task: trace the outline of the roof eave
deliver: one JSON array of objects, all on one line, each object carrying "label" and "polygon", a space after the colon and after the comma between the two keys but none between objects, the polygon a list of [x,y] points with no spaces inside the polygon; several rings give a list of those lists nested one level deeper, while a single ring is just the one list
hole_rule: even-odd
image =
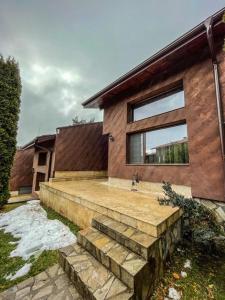
[{"label": "roof eave", "polygon": [[[124,83],[124,82],[142,72],[153,63],[162,58],[168,55],[172,52],[181,47],[181,46],[205,33],[206,29],[204,24],[205,20],[191,30],[186,33],[164,48],[139,65],[120,77],[109,85],[82,103],[83,107],[88,108],[96,108],[101,106],[101,100],[103,96],[112,92],[115,88]],[[214,24],[222,22],[222,16],[224,13],[224,8],[215,14],[211,16]]]}]

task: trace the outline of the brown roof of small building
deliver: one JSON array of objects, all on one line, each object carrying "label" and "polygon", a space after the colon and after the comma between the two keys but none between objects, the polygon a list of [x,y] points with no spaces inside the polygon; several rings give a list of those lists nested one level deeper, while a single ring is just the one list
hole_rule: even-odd
[{"label": "brown roof of small building", "polygon": [[22,151],[23,150],[34,147],[39,144],[43,143],[44,142],[50,141],[54,141],[56,136],[55,134],[51,134],[47,135],[43,135],[35,137],[35,138],[28,143],[21,147]]},{"label": "brown roof of small building", "polygon": [[[85,108],[103,108],[106,103],[120,94],[127,91],[130,88],[142,84],[147,80],[157,74],[172,67],[179,59],[183,59],[184,57],[196,55],[196,50],[200,49],[206,45],[207,43],[205,20],[182,36],[140,64],[124,75],[120,77],[115,81],[82,103]],[[222,19],[225,9],[225,7],[210,17],[212,19],[213,31],[214,37],[224,35],[225,27]]]}]

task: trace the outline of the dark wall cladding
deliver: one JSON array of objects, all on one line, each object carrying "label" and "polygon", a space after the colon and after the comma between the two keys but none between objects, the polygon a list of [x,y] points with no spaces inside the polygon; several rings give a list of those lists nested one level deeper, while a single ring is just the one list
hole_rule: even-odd
[{"label": "dark wall cladding", "polygon": [[107,170],[108,152],[108,137],[105,135],[103,135],[103,127],[102,123],[91,123],[89,124],[85,124],[67,127],[58,129],[60,130],[56,137],[56,141],[55,166],[55,171],[94,171]]},{"label": "dark wall cladding", "polygon": [[34,149],[28,149],[26,150],[17,150],[14,159],[13,165],[11,171],[10,184],[9,182],[10,187],[10,191],[17,191],[22,187],[30,187],[32,186],[33,174],[32,169],[33,165]]},{"label": "dark wall cladding", "polygon": [[[109,143],[109,153],[108,176],[113,177],[124,178],[132,180],[133,174],[138,173],[142,181],[158,182],[167,181],[176,184],[190,186],[194,197],[225,201],[224,196],[224,179],[223,160],[221,154],[221,150],[217,111],[215,86],[211,59],[207,58],[201,59],[201,55],[198,55],[198,61],[191,63],[183,68],[179,65],[176,71],[176,65],[173,71],[150,83],[137,92],[129,95],[125,95],[122,101],[115,102],[113,105],[104,108],[104,134],[111,133],[114,138],[114,142]],[[165,127],[171,124],[182,124],[187,123],[189,158],[189,164],[185,165],[157,165],[146,165],[142,164],[130,165],[126,163],[126,136],[129,134]],[[185,100],[185,107],[131,123],[127,122],[127,112],[129,105],[157,94],[157,91],[165,90],[174,83],[183,81]],[[225,53],[221,50],[218,55],[221,91],[225,116]]]}]

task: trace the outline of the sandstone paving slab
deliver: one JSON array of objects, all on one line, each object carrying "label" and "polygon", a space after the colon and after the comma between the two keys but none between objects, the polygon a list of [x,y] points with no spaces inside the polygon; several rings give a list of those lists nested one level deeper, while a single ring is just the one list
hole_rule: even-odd
[{"label": "sandstone paving slab", "polygon": [[93,218],[92,222],[92,226],[96,229],[100,231],[110,237],[137,254],[141,256],[145,259],[148,260],[150,253],[150,248],[154,245],[157,240],[158,239],[139,230],[112,219],[104,215],[100,215]]},{"label": "sandstone paving slab", "polygon": [[111,271],[106,268],[87,251],[80,251],[81,246],[77,245],[76,250],[68,249],[64,249],[60,250],[60,254],[61,258],[60,261],[62,266],[67,273],[71,281],[82,296],[86,299],[95,299],[99,300],[108,299],[113,299],[121,294],[121,298],[117,299],[132,299],[133,291],[130,289],[115,276]]},{"label": "sandstone paving slab", "polygon": [[[122,189],[104,184],[102,180],[76,180],[78,181],[58,182],[54,182],[44,183],[45,188],[58,193],[62,196],[70,197],[71,200],[92,210],[107,216],[131,226],[142,230],[157,237],[167,229],[167,224],[171,224],[178,220],[182,212],[178,207],[163,206],[159,205],[156,196],[150,193],[133,192],[128,190]],[[148,226],[145,225],[146,222]]]},{"label": "sandstone paving slab", "polygon": [[79,294],[73,285],[68,278],[66,274],[60,266],[56,264],[45,271],[33,277],[29,278],[22,282],[1,293],[0,294],[0,300],[74,300],[72,299],[79,300],[83,299]]},{"label": "sandstone paving slab", "polygon": [[32,196],[32,194],[23,194],[21,195],[14,196],[8,199],[8,202],[9,204],[22,202],[26,202],[30,200],[35,200],[33,199],[37,197]]},{"label": "sandstone paving slab", "polygon": [[[132,289],[134,289],[135,283],[137,276],[141,271],[148,263],[140,256],[134,253],[130,250],[117,242],[114,241],[114,243],[111,248],[107,251],[103,251],[102,247],[110,243],[113,243],[112,239],[101,232],[99,232],[95,239],[90,238],[91,232],[95,233],[97,230],[93,228],[89,228],[89,230],[83,230],[78,233],[78,242],[90,252],[96,259],[113,273],[117,277],[121,280],[128,286]],[[131,268],[132,263],[134,264],[134,268]]]}]

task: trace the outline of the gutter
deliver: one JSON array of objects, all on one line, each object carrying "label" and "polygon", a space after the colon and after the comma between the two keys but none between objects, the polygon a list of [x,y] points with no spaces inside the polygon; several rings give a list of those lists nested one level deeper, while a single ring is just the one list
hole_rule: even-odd
[{"label": "gutter", "polygon": [[[215,82],[216,98],[217,109],[219,128],[221,151],[223,164],[224,176],[225,174],[225,152],[224,154],[225,148],[225,139],[224,124],[223,105],[222,101],[220,85],[219,76],[219,71],[217,59],[214,45],[213,32],[213,17],[209,17],[211,18],[206,19],[204,23],[205,27],[206,27],[206,31],[208,43],[209,48],[213,66],[214,82]],[[225,194],[225,181],[224,183],[224,196]]]},{"label": "gutter", "polygon": [[213,66],[214,80],[215,84],[216,96],[217,110],[219,126],[220,140],[221,148],[221,152],[224,164],[225,162],[225,137],[224,126],[223,105],[222,101],[221,92],[219,78],[219,71],[217,59],[214,45],[213,32],[213,17],[209,17],[211,18],[206,19],[204,23],[205,27],[206,27],[206,31],[208,43],[209,48]]}]

